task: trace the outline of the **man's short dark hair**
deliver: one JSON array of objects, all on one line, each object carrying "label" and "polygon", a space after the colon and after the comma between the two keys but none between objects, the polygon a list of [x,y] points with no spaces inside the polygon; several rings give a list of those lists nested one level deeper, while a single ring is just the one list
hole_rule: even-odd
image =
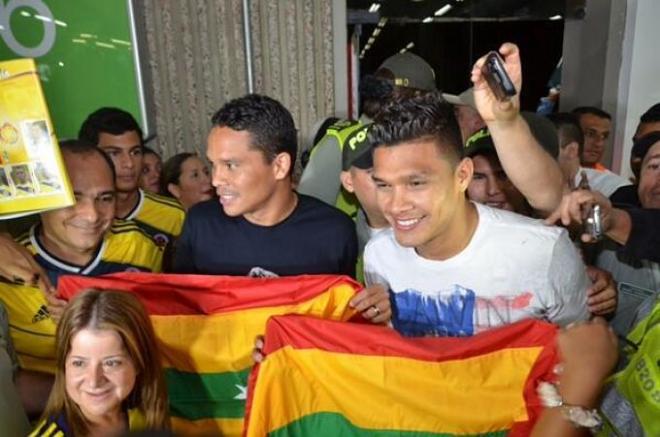
[{"label": "man's short dark hair", "polygon": [[108,107],[104,107],[95,111],[88,116],[81,126],[78,136],[78,138],[88,141],[95,145],[99,145],[99,137],[101,133],[105,133],[113,135],[120,135],[126,132],[133,131],[137,132],[140,139],[141,146],[143,142],[143,133],[139,125],[133,116],[128,112],[118,108]]},{"label": "man's short dark hair", "polygon": [[68,140],[60,141],[59,146],[62,153],[68,153],[76,155],[81,155],[98,154],[107,163],[112,175],[113,185],[116,177],[114,165],[110,157],[93,143],[82,139],[70,139]]},{"label": "man's short dark hair", "polygon": [[451,163],[457,164],[464,156],[460,129],[456,119],[453,106],[445,101],[439,93],[432,92],[409,98],[396,100],[386,107],[379,113],[369,134],[369,138],[374,147],[393,146],[406,142],[431,140],[435,142],[441,153],[447,157]]},{"label": "man's short dark hair", "polygon": [[213,127],[228,127],[237,131],[248,131],[252,139],[252,146],[262,151],[268,163],[272,162],[277,155],[284,152],[290,155],[292,172],[297,155],[297,135],[295,125],[291,114],[280,102],[267,96],[255,94],[251,94],[232,100],[227,103],[214,114],[212,118]]},{"label": "man's short dark hair", "polygon": [[576,142],[578,145],[579,156],[582,155],[584,144],[584,135],[579,125],[578,116],[572,113],[562,112],[558,113],[554,113],[547,116],[550,121],[552,121],[558,133],[560,149],[562,149],[572,142]]},{"label": "man's short dark hair", "polygon": [[640,118],[640,123],[651,123],[660,122],[660,103],[657,103],[649,108]]},{"label": "man's short dark hair", "polygon": [[604,118],[610,120],[611,120],[611,115],[607,112],[599,108],[592,106],[581,106],[573,109],[571,113],[579,117],[584,114],[590,114],[600,118]]}]

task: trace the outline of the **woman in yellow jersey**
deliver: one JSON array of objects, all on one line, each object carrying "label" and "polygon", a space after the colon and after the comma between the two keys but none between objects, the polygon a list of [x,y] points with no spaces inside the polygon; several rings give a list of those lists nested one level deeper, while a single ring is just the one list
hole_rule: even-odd
[{"label": "woman in yellow jersey", "polygon": [[56,336],[57,348],[56,356],[57,366],[54,386],[42,419],[31,435],[49,437],[119,435],[128,430],[155,429],[169,429],[168,404],[160,358],[153,329],[143,307],[135,297],[127,293],[109,291],[89,290],[78,295],[71,301],[58,324]]}]

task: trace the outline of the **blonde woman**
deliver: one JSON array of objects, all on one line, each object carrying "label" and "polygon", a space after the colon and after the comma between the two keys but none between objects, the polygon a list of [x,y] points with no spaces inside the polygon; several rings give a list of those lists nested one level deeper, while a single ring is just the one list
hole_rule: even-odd
[{"label": "blonde woman", "polygon": [[125,432],[146,429],[168,429],[169,425],[167,397],[158,350],[152,326],[141,303],[131,294],[112,291],[88,290],[75,297],[67,307],[58,326],[56,335],[57,347],[56,357],[57,365],[54,385],[41,421],[30,436],[96,436],[119,435]]}]

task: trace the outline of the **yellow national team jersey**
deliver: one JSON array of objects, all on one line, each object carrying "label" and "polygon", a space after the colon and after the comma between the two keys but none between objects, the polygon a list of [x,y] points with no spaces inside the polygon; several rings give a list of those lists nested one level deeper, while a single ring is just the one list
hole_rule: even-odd
[{"label": "yellow national team jersey", "polygon": [[[65,414],[60,414],[58,417],[52,418],[39,422],[32,432],[28,437],[64,437],[73,435],[70,430],[70,428],[66,422]],[[128,409],[128,419],[129,431],[134,432],[142,431],[146,430],[146,419],[143,413],[137,409]]]},{"label": "yellow national team jersey", "polygon": [[171,241],[180,235],[185,217],[185,211],[176,199],[145,192],[140,188],[138,202],[136,206],[125,218],[125,220],[132,220],[141,228],[146,232],[162,247],[166,246]]},{"label": "yellow national team jersey", "polygon": [[[59,276],[66,274],[74,274],[93,276],[118,272],[131,271],[161,272],[163,250],[133,222],[115,221],[105,237],[94,258],[85,266],[78,266],[69,264],[48,253],[38,240],[39,226],[33,227],[29,233],[19,240],[33,255],[35,259],[47,272],[50,280],[55,285]],[[55,325],[50,316],[44,296],[38,288],[22,285],[0,282],[0,299],[5,307],[9,316],[10,332],[21,368],[53,373],[55,369]]]}]

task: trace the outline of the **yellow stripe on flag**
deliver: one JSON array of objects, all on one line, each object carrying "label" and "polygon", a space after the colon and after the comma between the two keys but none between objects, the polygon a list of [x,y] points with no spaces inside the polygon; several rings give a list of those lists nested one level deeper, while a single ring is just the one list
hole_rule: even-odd
[{"label": "yellow stripe on flag", "polygon": [[372,429],[397,430],[459,434],[475,434],[509,429],[512,422],[527,421],[527,412],[523,392],[525,382],[542,348],[536,347],[506,349],[460,360],[433,362],[397,357],[358,355],[321,351],[317,349],[294,349],[288,346],[269,355],[261,365],[250,415],[258,423],[270,423],[270,429],[251,428],[248,437],[263,436],[302,417],[319,412],[340,413],[355,426]]},{"label": "yellow stripe on flag", "polygon": [[264,333],[266,321],[273,315],[292,314],[302,314],[332,320],[346,321],[355,315],[355,311],[347,305],[355,293],[351,285],[338,285],[310,300],[294,305],[287,305],[249,309],[228,313],[209,315],[151,316],[152,325],[161,344],[161,350],[165,367],[173,367],[181,371],[208,373],[231,372],[241,371],[252,365],[251,354],[255,337]]}]

